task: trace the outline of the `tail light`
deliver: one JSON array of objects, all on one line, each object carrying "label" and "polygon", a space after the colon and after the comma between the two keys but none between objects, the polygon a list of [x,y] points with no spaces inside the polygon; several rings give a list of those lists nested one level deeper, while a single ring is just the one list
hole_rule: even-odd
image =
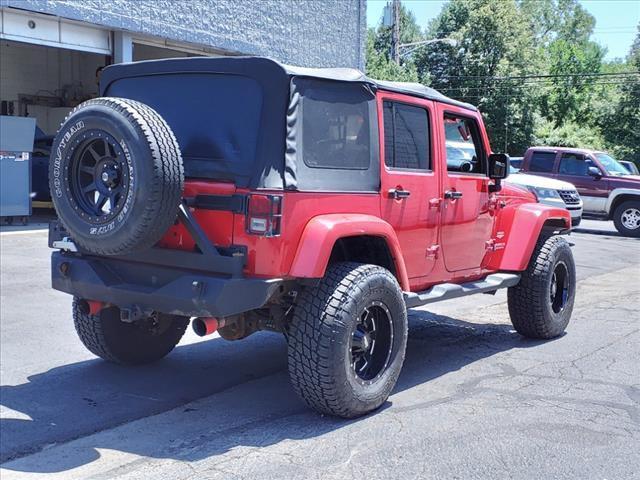
[{"label": "tail light", "polygon": [[281,195],[273,195],[251,194],[248,200],[246,227],[248,233],[264,236],[279,236],[281,231],[282,209],[282,201],[283,199]]}]

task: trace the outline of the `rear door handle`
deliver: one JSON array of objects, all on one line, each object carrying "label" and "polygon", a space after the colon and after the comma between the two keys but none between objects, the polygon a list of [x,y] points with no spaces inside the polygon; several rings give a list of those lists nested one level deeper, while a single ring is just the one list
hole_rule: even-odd
[{"label": "rear door handle", "polygon": [[446,191],[444,195],[444,198],[453,200],[462,198],[463,197],[463,193],[462,192],[454,191]]},{"label": "rear door handle", "polygon": [[410,195],[410,191],[405,190],[401,189],[390,189],[388,192],[389,197],[390,197],[397,200],[400,199],[404,199],[409,197]]}]

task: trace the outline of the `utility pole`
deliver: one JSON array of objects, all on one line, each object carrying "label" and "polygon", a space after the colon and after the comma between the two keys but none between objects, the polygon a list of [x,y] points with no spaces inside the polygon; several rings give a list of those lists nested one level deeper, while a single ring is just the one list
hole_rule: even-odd
[{"label": "utility pole", "polygon": [[[402,44],[400,42],[401,0],[393,0],[388,2],[383,11],[382,26],[392,29],[390,59],[398,65],[400,65],[400,60],[402,56],[409,55],[423,45],[427,45],[440,42],[454,47],[458,44],[457,40],[450,38],[436,38],[429,40],[424,40]],[[409,48],[409,50],[401,51],[404,48]]]},{"label": "utility pole", "polygon": [[393,0],[392,5],[393,20],[392,39],[392,57],[394,62],[398,65],[400,65],[400,0]]}]

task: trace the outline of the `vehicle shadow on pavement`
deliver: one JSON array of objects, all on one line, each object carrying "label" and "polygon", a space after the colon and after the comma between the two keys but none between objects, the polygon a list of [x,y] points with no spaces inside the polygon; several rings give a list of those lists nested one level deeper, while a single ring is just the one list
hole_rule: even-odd
[{"label": "vehicle shadow on pavement", "polygon": [[628,238],[614,230],[604,230],[588,228],[580,227],[574,227],[571,232],[578,233],[588,234],[612,237]]},{"label": "vehicle shadow on pavement", "polygon": [[[29,382],[21,385],[0,387],[0,404],[31,418],[3,418],[0,422],[2,434],[2,460],[22,457],[2,467],[11,470],[43,473],[64,471],[90,463],[100,458],[99,449],[109,449],[152,458],[167,458],[188,462],[212,457],[243,447],[260,447],[285,441],[316,437],[347,426],[362,419],[348,421],[319,415],[305,407],[289,385],[286,370],[286,344],[281,335],[260,333],[242,342],[231,343],[220,339],[178,347],[172,355],[152,366],[128,368],[108,364],[100,360],[91,360],[56,368],[29,378]],[[409,340],[405,364],[394,393],[401,392],[500,352],[516,348],[526,348],[541,343],[521,338],[507,324],[475,324],[423,311],[411,311]],[[82,437],[82,441],[64,446],[64,454],[27,457],[27,453],[38,451],[53,443]],[[197,398],[203,399],[161,416],[146,419],[143,427],[129,422],[173,409]],[[429,401],[408,408],[427,408]],[[117,425],[124,425],[116,430],[107,430]],[[103,430],[100,434],[90,437],[85,436]],[[383,408],[390,408],[393,397]]]}]

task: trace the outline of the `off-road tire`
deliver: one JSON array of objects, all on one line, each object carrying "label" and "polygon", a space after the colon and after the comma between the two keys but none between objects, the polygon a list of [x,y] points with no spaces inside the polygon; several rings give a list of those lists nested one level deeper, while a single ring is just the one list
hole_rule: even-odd
[{"label": "off-road tire", "polygon": [[[527,268],[522,274],[520,282],[516,286],[508,288],[508,307],[512,323],[517,332],[528,338],[541,339],[550,339],[563,335],[571,316],[574,304],[576,287],[575,265],[571,249],[568,243],[562,236],[542,236],[537,243]],[[557,269],[565,269],[567,282],[566,299],[560,311],[554,311],[552,291],[552,278]]]},{"label": "off-road tire", "polygon": [[[177,140],[170,127],[158,113],[147,105],[132,100],[112,97],[101,97],[83,102],[71,112],[61,127],[54,141],[49,169],[49,180],[52,199],[60,220],[76,244],[88,252],[100,255],[120,255],[142,251],[154,245],[175,221],[183,190],[184,174],[181,152]],[[112,187],[123,190],[108,201],[106,214],[100,206],[92,210],[91,202],[100,203],[100,199],[111,194],[103,189]],[[119,186],[103,183],[99,167],[107,168],[107,162],[120,180],[113,179]],[[85,192],[82,182],[101,185],[103,197],[98,196],[99,190]],[[111,144],[98,152],[88,146],[99,139]],[[81,163],[91,161],[84,157],[88,149],[94,155],[95,168]]]},{"label": "off-road tire", "polygon": [[640,227],[633,229],[628,228],[624,225],[622,217],[625,212],[632,209],[636,211],[636,212],[640,212],[640,200],[629,200],[623,202],[617,206],[614,212],[613,217],[614,225],[617,231],[622,235],[629,237],[640,237]]},{"label": "off-road tire", "polygon": [[[387,269],[374,265],[346,262],[329,266],[324,277],[317,286],[306,288],[298,295],[287,333],[289,374],[294,389],[307,404],[321,413],[347,418],[360,416],[378,408],[386,401],[396,383],[404,360],[407,338],[407,312],[401,290],[395,278]],[[369,381],[360,381],[351,364],[352,359],[351,343],[358,317],[372,301],[386,306],[393,332],[390,351],[386,365],[375,378]]]},{"label": "off-road tire", "polygon": [[74,298],[72,307],[74,324],[77,333],[84,346],[92,353],[109,362],[126,365],[136,365],[154,362],[164,357],[171,352],[181,339],[189,323],[189,318],[170,315],[160,315],[160,319],[164,324],[162,330],[154,334],[141,323],[125,323],[120,320],[120,313],[118,307],[108,307],[103,309],[96,315],[89,314],[78,298]]}]

